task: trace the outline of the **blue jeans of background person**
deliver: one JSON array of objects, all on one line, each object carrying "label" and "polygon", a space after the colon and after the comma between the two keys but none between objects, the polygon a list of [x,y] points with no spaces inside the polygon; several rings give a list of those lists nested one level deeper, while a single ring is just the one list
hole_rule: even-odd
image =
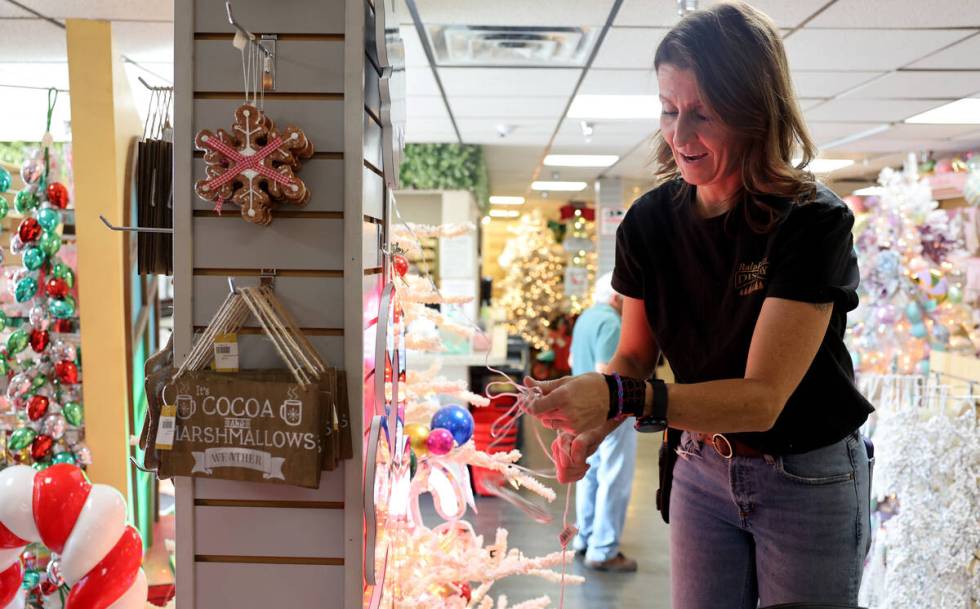
[{"label": "blue jeans of background person", "polygon": [[576,525],[579,531],[573,543],[575,550],[587,549],[586,560],[598,562],[605,561],[617,555],[631,493],[632,484],[635,467],[637,434],[631,422],[626,421],[604,439],[597,450],[587,461],[590,467],[585,477],[576,484]]},{"label": "blue jeans of background person", "polygon": [[682,435],[673,481],[670,510],[670,546],[672,577],[672,601],[674,609],[747,609],[794,602],[856,603],[864,560],[870,543],[870,477],[868,453],[857,431],[843,440],[807,453],[779,457],[723,459],[710,444],[699,443],[687,433]]}]

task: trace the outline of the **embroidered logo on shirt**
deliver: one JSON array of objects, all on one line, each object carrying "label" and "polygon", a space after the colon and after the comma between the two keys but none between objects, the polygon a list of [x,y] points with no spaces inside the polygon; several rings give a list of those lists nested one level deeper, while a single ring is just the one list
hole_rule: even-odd
[{"label": "embroidered logo on shirt", "polygon": [[768,271],[768,258],[763,258],[761,261],[752,263],[739,263],[736,269],[735,278],[735,288],[739,294],[744,296],[764,289]]}]

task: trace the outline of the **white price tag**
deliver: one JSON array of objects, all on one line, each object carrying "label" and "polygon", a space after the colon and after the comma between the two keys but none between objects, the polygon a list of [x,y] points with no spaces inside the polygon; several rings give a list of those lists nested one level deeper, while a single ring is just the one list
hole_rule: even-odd
[{"label": "white price tag", "polygon": [[214,348],[214,367],[217,372],[238,372],[239,368],[239,355],[237,338],[237,334],[221,334],[215,337]]},{"label": "white price tag", "polygon": [[163,404],[161,411],[161,415],[157,434],[156,447],[159,450],[172,450],[175,433],[176,417],[177,410],[176,405],[169,405]]}]

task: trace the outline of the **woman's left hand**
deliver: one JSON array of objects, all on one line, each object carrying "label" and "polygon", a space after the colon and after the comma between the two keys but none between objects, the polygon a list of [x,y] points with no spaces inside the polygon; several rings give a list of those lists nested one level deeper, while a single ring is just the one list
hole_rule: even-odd
[{"label": "woman's left hand", "polygon": [[538,381],[526,376],[525,384],[530,387],[537,387],[542,391],[542,395],[528,404],[528,412],[541,420],[543,425],[552,429],[560,430],[576,435],[598,428],[606,423],[609,407],[609,391],[605,380],[601,374],[592,372],[551,381]]}]

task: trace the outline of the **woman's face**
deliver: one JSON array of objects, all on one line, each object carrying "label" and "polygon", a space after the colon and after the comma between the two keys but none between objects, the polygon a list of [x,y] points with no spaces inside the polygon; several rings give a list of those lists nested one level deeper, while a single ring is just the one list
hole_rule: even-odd
[{"label": "woman's face", "polygon": [[735,152],[735,139],[733,135],[703,101],[694,72],[688,69],[681,69],[669,64],[659,66],[657,72],[662,110],[660,125],[663,137],[669,146],[682,176],[687,183],[709,190],[716,189],[720,192],[726,192],[737,185],[737,170],[732,162]]}]

